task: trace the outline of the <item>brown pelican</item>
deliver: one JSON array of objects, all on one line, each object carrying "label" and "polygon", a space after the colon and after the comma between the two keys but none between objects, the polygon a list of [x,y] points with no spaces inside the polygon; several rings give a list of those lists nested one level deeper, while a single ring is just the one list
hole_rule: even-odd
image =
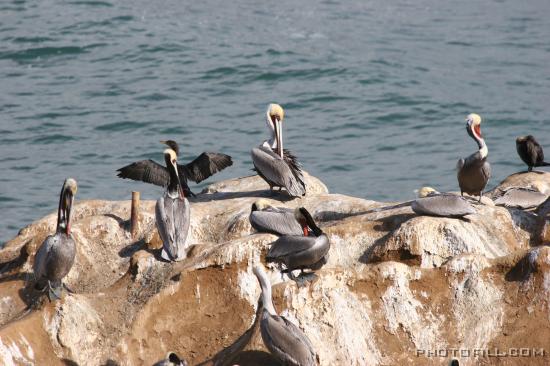
[{"label": "brown pelican", "polygon": [[532,135],[528,135],[516,138],[516,147],[518,154],[523,161],[528,167],[528,171],[531,172],[534,167],[549,166],[550,164],[544,161],[544,155],[542,147]]},{"label": "brown pelican", "polygon": [[294,324],[284,317],[277,314],[272,301],[271,285],[264,271],[260,266],[255,266],[254,272],[260,284],[262,293],[262,299],[264,307],[261,317],[260,326],[261,334],[264,344],[275,358],[284,365],[301,366],[309,366],[318,365],[319,359],[308,337]]},{"label": "brown pelican", "polygon": [[272,245],[266,256],[266,262],[274,262],[282,265],[284,264],[286,268],[282,273],[288,272],[290,277],[293,279],[292,271],[298,269],[302,270],[307,269],[316,270],[322,267],[326,262],[326,257],[330,248],[330,243],[328,237],[315,223],[309,212],[305,208],[301,207],[295,210],[295,217],[302,227],[305,236],[285,235],[278,238]]},{"label": "brown pelican", "polygon": [[482,136],[480,127],[481,121],[481,117],[476,114],[471,114],[466,117],[467,125],[467,132],[478,144],[479,150],[465,159],[461,158],[457,164],[457,174],[461,195],[465,192],[471,195],[479,195],[479,202],[481,202],[481,197],[489,179],[491,174],[491,170],[489,162],[487,161],[488,149]]},{"label": "brown pelican", "polygon": [[[190,163],[183,165],[178,164],[177,168],[182,188],[184,192],[187,196],[196,196],[189,188],[187,183],[187,179],[199,183],[207,178],[233,164],[231,157],[225,154],[209,152],[204,152],[196,158]],[[135,162],[117,170],[119,172],[117,176],[121,178],[140,181],[166,187],[168,184],[170,177],[166,168],[152,160],[144,160]],[[169,146],[179,157],[179,146],[175,141],[170,140],[160,142]]]},{"label": "brown pelican", "polygon": [[260,199],[252,204],[249,220],[253,228],[260,232],[265,232],[277,235],[301,235],[304,233],[304,229],[296,219],[294,214],[294,210],[282,207],[272,207],[268,201],[264,199]]},{"label": "brown pelican", "polygon": [[539,190],[527,187],[509,187],[505,189],[498,189],[497,196],[494,201],[495,205],[497,205],[511,208],[528,209],[537,207],[545,201],[549,197],[539,191]]},{"label": "brown pelican", "polygon": [[171,261],[178,261],[187,257],[188,246],[186,243],[190,222],[190,204],[185,196],[179,180],[177,165],[177,156],[175,151],[171,149],[165,149],[164,155],[169,178],[168,186],[163,196],[158,199],[155,209],[156,217],[156,223],[159,234],[163,242],[162,258]]},{"label": "brown pelican", "polygon": [[267,127],[271,134],[270,140],[265,140],[261,146],[251,149],[251,155],[255,169],[260,176],[269,184],[271,193],[274,187],[279,187],[279,191],[284,187],[290,196],[297,197],[305,195],[306,189],[300,165],[294,155],[287,150],[283,148],[282,123],[284,116],[284,112],[281,106],[277,104],[270,104],[266,112],[266,121]]},{"label": "brown pelican", "polygon": [[440,193],[430,187],[422,187],[418,194],[419,198],[411,203],[412,210],[419,215],[437,216],[446,217],[462,217],[467,215],[476,213],[475,209],[463,197],[447,193]]},{"label": "brown pelican", "polygon": [[169,352],[166,357],[166,359],[160,361],[154,364],[153,366],[186,366],[189,364],[184,360],[180,359],[177,354],[173,352]]},{"label": "brown pelican", "polygon": [[71,234],[71,216],[72,208],[77,190],[77,182],[71,178],[67,178],[64,182],[60,195],[56,233],[47,237],[39,248],[36,254],[33,268],[35,277],[37,281],[35,288],[43,292],[48,286],[48,296],[50,301],[55,298],[59,299],[61,295],[62,285],[62,279],[68,274],[74,263],[76,249],[74,239]]}]

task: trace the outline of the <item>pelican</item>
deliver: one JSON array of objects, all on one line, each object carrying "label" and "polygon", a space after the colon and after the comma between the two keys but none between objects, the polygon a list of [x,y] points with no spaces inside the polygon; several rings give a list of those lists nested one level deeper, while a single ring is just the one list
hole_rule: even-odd
[{"label": "pelican", "polygon": [[303,233],[308,235],[301,236],[291,235],[285,235],[278,238],[272,245],[266,256],[266,261],[277,263],[286,267],[283,273],[288,272],[290,277],[294,279],[291,273],[294,270],[298,269],[302,270],[306,269],[316,270],[322,267],[326,262],[326,257],[330,248],[330,243],[328,237],[315,223],[311,215],[304,207],[295,208],[295,217],[302,227]]},{"label": "pelican", "polygon": [[457,177],[462,196],[465,192],[471,195],[479,195],[479,202],[481,202],[481,198],[484,190],[491,175],[491,170],[489,162],[487,161],[488,149],[482,136],[480,127],[481,121],[481,117],[476,114],[469,114],[466,119],[468,134],[478,143],[479,150],[465,159],[461,158],[457,164]]},{"label": "pelican", "polygon": [[266,199],[260,199],[252,204],[249,220],[253,228],[260,232],[265,232],[277,235],[302,235],[304,231],[302,227],[295,218],[294,210],[282,207],[273,207]]},{"label": "pelican", "polygon": [[272,301],[271,285],[268,278],[262,267],[256,266],[253,270],[260,284],[264,308],[261,316],[260,327],[262,339],[265,345],[271,353],[282,365],[303,366],[311,366],[319,364],[319,359],[308,337],[294,324],[284,317],[277,314]]},{"label": "pelican", "polygon": [[74,239],[71,234],[71,218],[72,208],[77,190],[77,182],[71,178],[67,178],[64,182],[60,195],[58,210],[56,233],[47,237],[39,248],[36,254],[33,267],[34,274],[37,281],[35,287],[37,290],[44,291],[48,286],[48,296],[49,300],[61,298],[62,280],[70,271],[74,263],[76,248]]},{"label": "pelican", "polygon": [[275,187],[279,187],[279,191],[284,187],[290,196],[294,197],[305,196],[306,189],[300,165],[295,156],[290,153],[291,152],[283,148],[282,123],[284,116],[284,111],[280,105],[276,104],[270,104],[266,112],[266,121],[267,127],[271,134],[270,140],[265,140],[261,146],[251,149],[251,155],[256,172],[269,184],[271,193]]},{"label": "pelican", "polygon": [[153,366],[186,366],[189,364],[184,360],[179,358],[177,354],[173,352],[169,352],[164,360],[162,360],[154,364]]},{"label": "pelican", "polygon": [[528,171],[531,172],[534,167],[549,166],[550,164],[544,161],[544,154],[542,148],[533,135],[528,135],[516,138],[516,147],[518,154],[522,160],[528,167]]},{"label": "pelican", "polygon": [[[177,166],[178,173],[183,191],[188,196],[196,196],[190,189],[187,183],[187,179],[199,183],[207,178],[233,164],[231,157],[225,154],[209,152],[204,152],[188,164]],[[170,179],[170,175],[165,167],[152,160],[144,160],[132,163],[117,170],[120,178],[140,181],[166,187]],[[172,140],[161,141],[161,143],[165,144],[174,151],[178,157],[180,152],[178,144]]]},{"label": "pelican", "polygon": [[499,192],[497,197],[494,201],[495,205],[503,206],[510,208],[529,209],[537,207],[545,201],[548,197],[547,195],[534,188],[526,187],[509,187],[505,189],[498,189]]},{"label": "pelican", "polygon": [[462,217],[467,215],[476,213],[475,209],[463,197],[447,193],[440,193],[430,187],[422,187],[419,191],[419,198],[412,202],[411,205],[412,210],[419,215],[437,216],[446,217]]},{"label": "pelican", "polygon": [[169,180],[167,188],[163,196],[158,199],[155,209],[156,217],[156,223],[158,231],[163,243],[162,258],[171,261],[179,261],[186,258],[189,247],[186,243],[190,222],[190,206],[181,186],[178,173],[177,164],[177,156],[175,151],[171,149],[165,149],[164,154],[167,170],[169,174]]}]

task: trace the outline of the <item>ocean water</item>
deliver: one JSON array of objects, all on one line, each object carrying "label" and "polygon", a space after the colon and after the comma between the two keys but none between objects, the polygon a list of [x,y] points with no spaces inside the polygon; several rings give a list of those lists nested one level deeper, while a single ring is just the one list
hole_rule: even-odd
[{"label": "ocean water", "polygon": [[208,149],[233,155],[236,164],[207,182],[251,174],[250,148],[261,143],[267,136],[264,123],[265,108],[270,101],[282,104],[286,111],[284,126],[285,146],[295,152],[306,170],[322,179],[331,191],[379,200],[412,199],[414,189],[427,184],[442,190],[457,190],[455,167],[457,159],[473,152],[477,145],[466,135],[464,117],[471,112],[481,113],[493,171],[492,186],[513,172],[524,169],[515,151],[515,136],[532,133],[550,150],[550,8],[549,0],[455,1],[420,0],[282,1],[268,3],[248,0],[220,1],[154,1],[74,0],[10,1],[0,1],[0,243],[12,238],[20,228],[56,209],[60,188],[65,176],[79,180],[78,199],[129,199],[131,190],[140,190],[144,199],[156,199],[163,189],[116,178],[115,169],[137,160],[151,158],[162,161],[161,139],[173,138],[181,143],[185,161]]}]

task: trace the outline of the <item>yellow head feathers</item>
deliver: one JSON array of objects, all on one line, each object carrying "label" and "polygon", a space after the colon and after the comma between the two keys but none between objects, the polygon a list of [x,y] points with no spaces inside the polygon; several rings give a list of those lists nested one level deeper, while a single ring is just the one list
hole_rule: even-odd
[{"label": "yellow head feathers", "polygon": [[67,178],[64,183],[65,188],[71,191],[73,195],[75,195],[77,191],[77,183],[75,179],[71,178]]},{"label": "yellow head feathers", "polygon": [[473,125],[477,125],[481,124],[482,119],[481,118],[478,114],[474,113],[470,113],[466,118],[466,121],[471,121]]},{"label": "yellow head feathers", "polygon": [[421,187],[417,192],[418,199],[419,198],[423,198],[427,197],[433,193],[437,193],[437,192],[434,188],[430,187]]},{"label": "yellow head feathers", "polygon": [[269,200],[261,198],[255,201],[252,206],[257,210],[261,210],[260,211],[268,207],[270,207],[272,206]]},{"label": "yellow head feathers", "polygon": [[273,120],[276,119],[280,121],[284,120],[284,111],[282,107],[278,104],[271,103],[273,104],[269,104],[267,111],[267,116],[269,120]]}]

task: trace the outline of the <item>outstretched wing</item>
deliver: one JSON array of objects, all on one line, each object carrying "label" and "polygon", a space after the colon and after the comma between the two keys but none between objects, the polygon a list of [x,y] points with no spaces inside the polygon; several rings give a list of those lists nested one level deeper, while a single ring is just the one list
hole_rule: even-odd
[{"label": "outstretched wing", "polygon": [[152,160],[143,160],[141,161],[135,162],[117,170],[118,172],[118,177],[128,179],[154,184],[160,186],[167,186],[170,178],[168,171],[165,167]]},{"label": "outstretched wing", "polygon": [[178,165],[178,172],[182,177],[182,172],[187,179],[199,183],[207,178],[233,164],[231,157],[225,154],[209,152],[204,152],[191,162],[184,165]]}]

